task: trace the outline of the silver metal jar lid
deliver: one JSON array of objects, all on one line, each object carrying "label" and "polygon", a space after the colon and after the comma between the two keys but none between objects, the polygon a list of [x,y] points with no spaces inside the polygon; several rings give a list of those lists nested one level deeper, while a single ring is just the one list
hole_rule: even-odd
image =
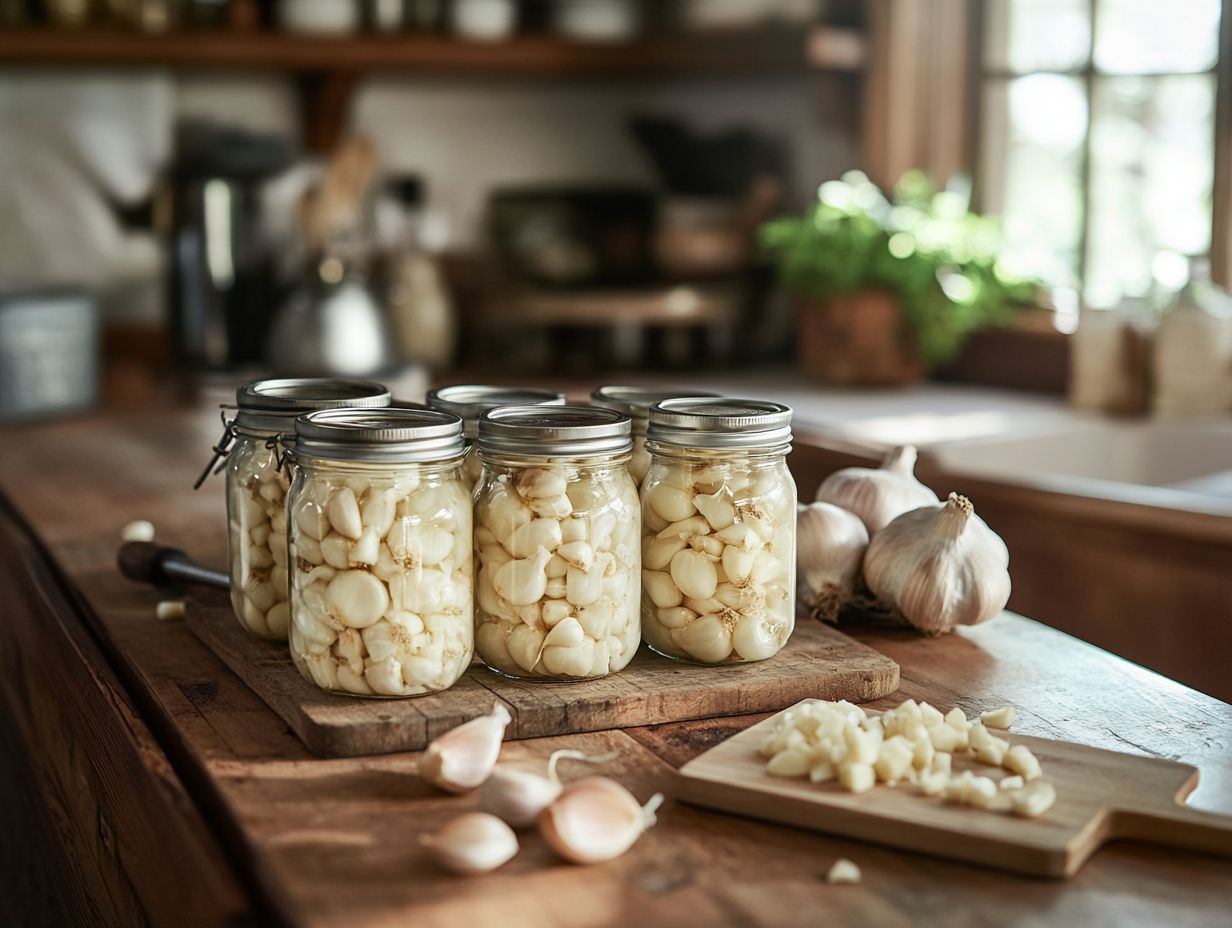
[{"label": "silver metal jar lid", "polygon": [[454,414],[438,410],[397,408],[371,409],[342,408],[315,412],[297,418],[295,422],[296,437],[294,451],[297,458],[384,463],[420,463],[441,462],[460,457],[465,451],[462,420]]},{"label": "silver metal jar lid", "polygon": [[591,402],[597,405],[618,410],[627,414],[633,418],[633,428],[635,433],[644,433],[649,415],[649,410],[652,405],[666,399],[694,397],[715,397],[719,395],[709,391],[697,390],[671,389],[638,386],[606,385],[595,388],[591,395]]},{"label": "silver metal jar lid", "polygon": [[431,408],[453,413],[464,419],[468,436],[475,437],[478,420],[487,410],[505,406],[563,405],[567,402],[564,394],[543,388],[474,384],[456,384],[430,390],[426,396],[427,405]]},{"label": "silver metal jar lid", "polygon": [[480,453],[505,454],[534,457],[585,457],[618,454],[629,451],[632,445],[630,416],[618,411],[599,407],[562,405],[558,406],[504,406],[484,412],[479,421],[478,448]]},{"label": "silver metal jar lid", "polygon": [[290,431],[290,420],[313,411],[345,407],[375,408],[387,406],[392,401],[388,389],[375,381],[326,378],[277,378],[252,381],[241,386],[236,392],[237,412],[235,423],[238,427],[271,432]]},{"label": "silver metal jar lid", "polygon": [[772,448],[789,444],[792,436],[790,427],[792,411],[787,405],[767,401],[742,399],[693,397],[662,400],[650,408],[647,441],[684,448],[711,449],[739,449]]}]

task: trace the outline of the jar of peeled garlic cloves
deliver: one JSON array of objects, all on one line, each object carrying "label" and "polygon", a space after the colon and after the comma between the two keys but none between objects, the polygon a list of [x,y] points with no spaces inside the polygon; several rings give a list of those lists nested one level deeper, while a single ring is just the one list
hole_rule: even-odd
[{"label": "jar of peeled garlic cloves", "polygon": [[634,386],[605,385],[597,388],[591,393],[591,402],[596,405],[619,410],[630,416],[632,421],[632,437],[633,443],[629,471],[635,482],[640,486],[650,465],[650,455],[645,449],[645,439],[650,407],[655,403],[665,399],[693,397],[715,397],[714,393],[698,390],[673,390]]},{"label": "jar of peeled garlic cloves", "polygon": [[551,390],[529,387],[471,384],[456,384],[430,390],[426,396],[426,403],[431,408],[453,413],[463,419],[466,438],[469,446],[465,461],[465,473],[471,487],[478,481],[481,467],[475,448],[479,418],[488,410],[504,406],[520,406],[563,405],[566,401],[564,394]]},{"label": "jar of peeled garlic cloves", "polygon": [[284,433],[290,442],[296,416],[316,410],[348,406],[379,407],[390,403],[390,395],[384,386],[371,381],[312,378],[255,380],[237,389],[236,417],[226,421],[225,437],[216,452],[225,455],[225,491],[228,520],[229,569],[233,610],[243,627],[262,638],[286,641],[288,624],[288,569],[287,520],[283,503],[289,480],[279,464],[275,441]]},{"label": "jar of peeled garlic cloves", "polygon": [[642,622],[645,641],[662,655],[709,665],[764,660],[781,650],[794,627],[796,487],[785,463],[791,440],[791,409],[780,404],[753,400],[688,398],[663,401],[651,407],[646,444],[653,460],[641,487],[642,527]]},{"label": "jar of peeled garlic cloves", "polygon": [[505,407],[489,411],[480,420],[477,445],[483,471],[475,491],[476,651],[489,668],[503,675],[530,680],[575,680],[601,677],[626,667],[640,644],[638,581],[640,562],[638,493],[627,468],[631,444],[629,417],[615,410],[580,406]]},{"label": "jar of peeled garlic cloves", "polygon": [[326,690],[362,696],[403,697],[440,691],[452,685],[464,672],[473,657],[472,511],[462,465],[465,448],[461,420],[448,412],[403,409],[329,410],[297,419],[293,459],[297,470],[289,492],[291,582],[289,642],[292,658],[303,676]]}]

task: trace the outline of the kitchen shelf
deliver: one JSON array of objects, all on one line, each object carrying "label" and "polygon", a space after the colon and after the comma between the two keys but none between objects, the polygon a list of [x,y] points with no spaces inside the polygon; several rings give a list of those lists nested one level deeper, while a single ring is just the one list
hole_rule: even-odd
[{"label": "kitchen shelf", "polygon": [[175,70],[247,70],[309,72],[380,72],[535,77],[605,77],[716,76],[790,72],[809,68],[854,71],[864,66],[864,38],[858,31],[815,26],[812,30],[766,29],[648,38],[624,45],[583,44],[543,35],[527,35],[500,42],[468,42],[437,35],[360,35],[340,37],[317,37],[265,31],[204,31],[156,35],[111,31],[0,30],[0,64],[59,67],[97,66],[165,68]]}]

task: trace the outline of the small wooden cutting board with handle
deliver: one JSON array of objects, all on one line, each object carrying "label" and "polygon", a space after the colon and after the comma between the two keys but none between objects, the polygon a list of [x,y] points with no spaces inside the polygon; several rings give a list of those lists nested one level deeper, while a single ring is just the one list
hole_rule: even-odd
[{"label": "small wooden cutting board with handle", "polygon": [[[759,749],[779,718],[778,714],[747,729],[692,760],[678,772],[677,796],[692,804],[910,850],[1033,875],[1057,878],[1072,876],[1105,841],[1124,838],[1232,857],[1232,818],[1189,808],[1182,801],[1197,786],[1198,769],[1189,765],[1009,733],[1011,744],[1026,744],[1041,762],[1045,778],[1055,785],[1058,799],[1050,811],[1035,820],[946,802],[917,794],[909,785],[878,786],[862,794],[849,793],[834,783],[812,784],[806,779],[769,776]],[[954,772],[966,769],[996,778],[1003,773],[955,753]]]}]

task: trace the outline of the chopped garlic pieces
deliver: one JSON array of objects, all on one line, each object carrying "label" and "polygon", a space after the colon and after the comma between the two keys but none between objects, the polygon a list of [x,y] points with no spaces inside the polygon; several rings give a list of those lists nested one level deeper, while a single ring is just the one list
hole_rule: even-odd
[{"label": "chopped garlic pieces", "polygon": [[1009,729],[1015,716],[1015,709],[1011,706],[1005,706],[998,709],[986,711],[981,714],[981,722],[988,728],[1002,730]]},{"label": "chopped garlic pieces", "polygon": [[[796,706],[784,713],[760,748],[768,774],[785,777],[807,777],[815,784],[835,780],[848,792],[861,793],[871,789],[879,782],[892,786],[902,782],[915,785],[915,792],[924,797],[941,797],[947,802],[1026,816],[1043,815],[1055,800],[1055,788],[1037,779],[1042,773],[1039,762],[1025,745],[1010,745],[1009,740],[992,735],[992,730],[1004,731],[1013,719],[1013,707],[983,713],[980,721],[972,722],[957,707],[944,714],[928,704],[909,700],[875,717],[848,702],[828,702],[818,700]],[[1008,774],[999,781],[970,771],[954,772],[953,757],[958,751],[984,765],[1004,768]]]},{"label": "chopped garlic pieces", "polygon": [[1024,817],[1037,817],[1050,809],[1056,800],[1056,791],[1050,782],[1039,780],[1035,780],[1011,794],[1012,811],[1016,815]]},{"label": "chopped garlic pieces", "polygon": [[1021,775],[1024,780],[1033,780],[1039,777],[1042,771],[1038,760],[1025,745],[1016,745],[1008,749],[1004,761],[1004,767],[1012,773]]},{"label": "chopped garlic pieces", "polygon": [[862,875],[858,866],[848,859],[840,858],[834,862],[827,873],[826,880],[828,884],[855,884],[860,882]]}]

